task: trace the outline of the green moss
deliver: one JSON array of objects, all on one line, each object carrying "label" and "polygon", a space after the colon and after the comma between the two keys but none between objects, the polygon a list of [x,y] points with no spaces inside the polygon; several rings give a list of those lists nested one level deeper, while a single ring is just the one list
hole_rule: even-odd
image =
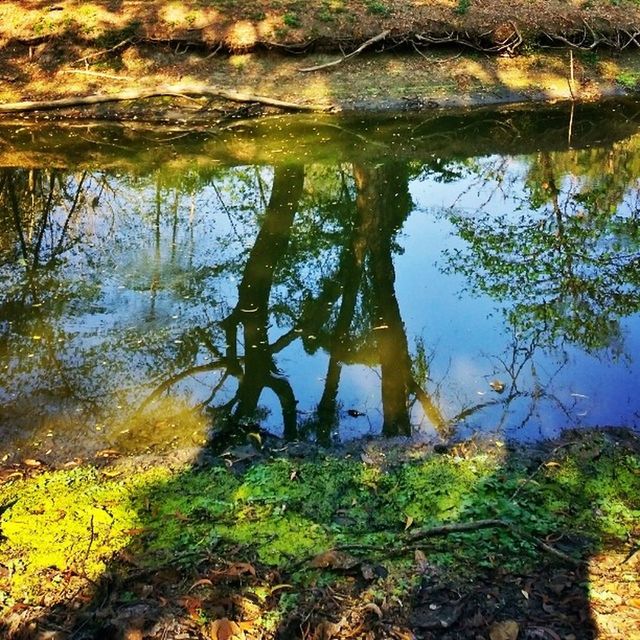
[{"label": "green moss", "polygon": [[12,571],[12,592],[19,597],[30,594],[34,586],[40,586],[40,575],[48,569],[72,570],[93,580],[98,578],[115,552],[127,546],[131,540],[130,531],[141,527],[142,520],[138,511],[131,506],[130,497],[144,486],[158,482],[166,473],[163,469],[155,469],[121,480],[111,480],[93,468],[79,468],[74,470],[46,473],[33,479],[17,482],[4,486],[0,492],[0,504],[15,502],[0,518],[0,523],[3,539],[0,548],[0,561]]},{"label": "green moss", "polygon": [[[422,460],[379,466],[352,459],[329,459],[312,461],[275,460],[254,465],[240,475],[227,468],[169,470],[161,467],[131,471],[101,471],[91,468],[52,472],[0,487],[1,529],[0,563],[10,568],[11,578],[0,583],[0,602],[5,606],[62,589],[60,581],[42,578],[68,571],[97,580],[118,551],[125,549],[143,565],[151,567],[169,562],[192,563],[204,555],[281,566],[341,543],[395,544],[406,526],[431,526],[442,522],[497,517],[513,522],[514,529],[489,529],[427,540],[430,561],[470,576],[484,566],[524,567],[540,562],[531,536],[563,535],[566,531],[584,538],[588,553],[616,540],[625,541],[640,519],[640,462],[638,456],[619,451],[605,442],[596,443],[596,456],[576,447],[546,466],[520,458],[504,462],[500,451],[463,458],[452,455],[434,456]],[[372,550],[367,559],[383,561],[392,570],[393,589],[409,589],[410,559],[390,560]]]}]

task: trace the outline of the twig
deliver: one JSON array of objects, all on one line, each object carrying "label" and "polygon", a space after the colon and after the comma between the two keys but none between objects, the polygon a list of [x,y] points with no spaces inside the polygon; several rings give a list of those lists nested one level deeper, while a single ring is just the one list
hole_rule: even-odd
[{"label": "twig", "polygon": [[[330,550],[338,552],[359,551],[373,551],[387,555],[399,555],[418,548],[415,543],[424,539],[458,533],[463,533],[486,528],[502,528],[507,529],[517,536],[530,542],[538,547],[543,551],[557,558],[574,566],[580,565],[581,561],[553,547],[547,543],[527,533],[521,531],[510,522],[498,519],[487,519],[460,523],[453,523],[401,534],[401,538],[409,543],[400,547],[396,540],[386,545],[376,544],[354,543],[335,546]],[[316,554],[303,557],[289,565],[288,570],[293,571],[304,565],[314,558]]]},{"label": "twig", "polygon": [[64,69],[61,73],[70,74],[77,74],[103,78],[130,82],[135,81],[135,79],[131,77],[127,76],[118,76],[110,74],[92,71],[88,70],[76,69]]},{"label": "twig", "polygon": [[511,528],[511,526],[507,521],[496,519],[487,519],[462,523],[454,523],[431,528],[429,529],[416,530],[408,534],[409,541],[413,542],[427,538],[432,537],[476,530],[486,528]]},{"label": "twig", "polygon": [[390,34],[390,30],[386,30],[369,39],[352,52],[336,60],[316,66],[298,69],[299,72],[311,72],[331,67],[336,66],[349,59],[357,55],[373,44],[385,39]]},{"label": "twig", "polygon": [[132,44],[133,42],[132,38],[127,38],[114,46],[108,49],[96,52],[76,60],[71,64],[75,64],[81,62],[86,62],[94,58],[114,52],[128,44]]},{"label": "twig", "polygon": [[516,489],[510,497],[510,500],[513,501],[517,497],[524,487],[528,485],[544,466],[548,464],[556,453],[562,449],[575,444],[575,441],[569,441],[558,446],[553,449],[548,457],[539,464],[536,468]]}]

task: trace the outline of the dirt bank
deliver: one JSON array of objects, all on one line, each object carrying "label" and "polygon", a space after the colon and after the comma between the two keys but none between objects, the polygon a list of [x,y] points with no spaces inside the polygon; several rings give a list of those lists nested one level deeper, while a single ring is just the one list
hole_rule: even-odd
[{"label": "dirt bank", "polygon": [[[250,102],[251,96],[261,96],[313,109],[335,111],[380,110],[430,110],[437,108],[521,102],[586,101],[634,92],[640,74],[640,56],[635,52],[620,54],[599,52],[537,51],[516,56],[495,56],[451,50],[364,52],[336,66],[309,73],[300,73],[300,68],[326,63],[340,58],[334,53],[314,53],[299,57],[271,51],[229,55],[219,53],[213,56],[197,49],[180,50],[168,45],[138,45],[106,54],[79,45],[63,47],[60,42],[52,41],[35,46],[9,45],[0,51],[0,105],[24,101],[37,101],[89,96],[117,97],[124,92],[151,92],[164,89],[166,96],[39,112],[9,113],[2,117],[68,117],[206,123],[226,115],[256,115],[272,108]],[[231,101],[200,92],[202,86],[249,95],[249,101]]]},{"label": "dirt bank", "polygon": [[[640,6],[636,0],[593,0],[588,2],[549,0],[516,0],[510,3],[481,0],[340,0],[260,0],[249,4],[233,0],[96,0],[92,2],[27,0],[6,0],[0,7],[0,118],[10,103],[90,97],[101,104],[54,111],[56,117],[130,119],[210,122],[220,114],[251,115],[274,108],[269,101],[286,101],[290,110],[415,110],[484,104],[567,100],[582,101],[634,91],[640,74]],[[10,110],[9,114],[34,112],[32,107]],[[309,72],[300,71],[334,62],[338,64]]]},{"label": "dirt bank", "polygon": [[492,50],[512,50],[537,42],[555,44],[568,42],[585,47],[601,44],[616,48],[637,46],[640,24],[640,8],[635,0],[385,0],[259,0],[249,3],[233,0],[97,0],[88,3],[75,0],[5,0],[0,8],[0,39],[8,43],[17,42],[37,43],[57,39],[105,48],[123,41],[169,42],[246,51],[258,47],[307,49],[311,47],[338,50],[340,46],[359,43],[386,30],[390,31],[388,45],[411,40],[419,45],[449,41],[463,42],[469,46]]}]

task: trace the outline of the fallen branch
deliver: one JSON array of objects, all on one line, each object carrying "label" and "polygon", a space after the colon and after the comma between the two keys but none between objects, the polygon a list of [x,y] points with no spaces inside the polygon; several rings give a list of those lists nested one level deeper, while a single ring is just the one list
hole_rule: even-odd
[{"label": "fallen branch", "polygon": [[0,113],[12,113],[51,110],[93,105],[115,102],[137,100],[168,96],[181,98],[197,96],[202,97],[219,98],[233,102],[246,103],[255,103],[290,111],[324,112],[332,110],[331,106],[295,103],[267,97],[221,89],[208,85],[177,86],[163,86],[149,89],[131,90],[110,94],[102,94],[79,97],[65,98],[46,101],[30,101],[0,104]]},{"label": "fallen branch", "polygon": [[315,71],[331,67],[336,66],[360,53],[370,46],[386,38],[390,34],[390,30],[386,30],[370,39],[365,42],[352,52],[336,60],[316,66],[298,69],[298,71],[303,73]]},{"label": "fallen branch", "polygon": [[122,82],[135,82],[135,79],[129,76],[118,76],[111,74],[80,69],[64,69],[61,73],[68,74],[75,74],[101,78],[110,79],[116,80]]},{"label": "fallen branch", "polygon": [[108,49],[102,50],[88,55],[78,59],[72,63],[75,64],[82,62],[88,63],[89,60],[114,52],[129,44],[133,44],[133,40],[131,38],[127,38],[114,46]]},{"label": "fallen branch", "polygon": [[427,538],[456,533],[472,531],[487,528],[512,528],[508,522],[497,519],[487,519],[462,523],[454,523],[435,527],[427,529],[416,530],[408,534],[408,540],[413,542]]},{"label": "fallen branch", "polygon": [[[519,530],[516,526],[507,521],[498,519],[486,519],[474,521],[448,524],[401,534],[397,537],[409,544],[398,545],[396,541],[387,544],[361,543],[344,544],[333,547],[330,551],[340,552],[359,551],[369,551],[383,554],[387,556],[397,556],[420,548],[414,543],[428,538],[468,532],[488,528],[502,528],[507,529],[517,536],[532,543],[544,552],[574,566],[579,566],[581,561],[559,550],[536,537]],[[294,571],[306,564],[318,554],[311,554],[295,561],[288,566],[288,571]]]}]

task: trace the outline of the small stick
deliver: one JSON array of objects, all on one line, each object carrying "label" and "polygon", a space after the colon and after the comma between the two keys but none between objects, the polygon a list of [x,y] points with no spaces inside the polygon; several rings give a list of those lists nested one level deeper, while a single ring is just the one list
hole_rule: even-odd
[{"label": "small stick", "polygon": [[311,72],[338,65],[348,59],[357,55],[373,44],[385,39],[390,34],[390,30],[386,30],[368,40],[361,45],[355,50],[339,59],[323,64],[311,67],[298,69],[299,72]]},{"label": "small stick", "polygon": [[81,62],[87,62],[92,59],[115,51],[123,47],[128,44],[132,44],[133,42],[132,38],[127,38],[114,46],[108,49],[99,51],[76,60],[72,63],[75,64]]}]

